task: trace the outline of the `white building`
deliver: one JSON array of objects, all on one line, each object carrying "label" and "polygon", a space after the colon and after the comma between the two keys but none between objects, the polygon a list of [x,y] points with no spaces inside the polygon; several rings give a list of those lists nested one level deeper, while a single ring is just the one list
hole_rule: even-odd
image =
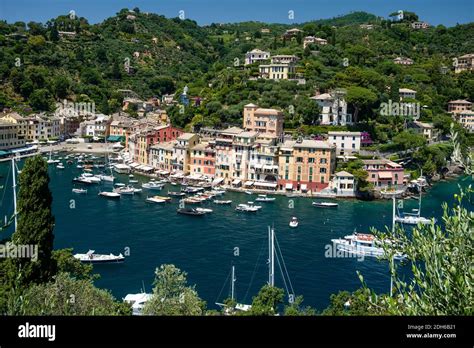
[{"label": "white building", "polygon": [[471,133],[474,133],[474,111],[466,110],[467,111],[460,112],[458,115],[459,119],[459,123]]},{"label": "white building", "polygon": [[334,132],[328,132],[328,141],[336,146],[336,150],[338,154],[343,155],[357,153],[360,151],[361,141],[361,132],[333,131]]},{"label": "white building", "polygon": [[306,36],[303,41],[303,48],[305,48],[309,45],[312,44],[323,45],[327,45],[328,43],[326,39],[316,37],[312,36]]},{"label": "white building", "polygon": [[418,93],[414,90],[406,88],[400,88],[399,91],[400,100],[409,99],[416,99],[416,94]]},{"label": "white building", "polygon": [[253,49],[253,50],[246,53],[245,58],[245,65],[249,65],[258,62],[266,61],[266,60],[270,59],[270,52],[259,50],[261,49]]},{"label": "white building", "polygon": [[339,125],[343,126],[352,124],[352,115],[347,113],[347,103],[343,97],[339,97],[339,98],[335,95],[327,93],[317,95],[310,98],[311,99],[318,103],[321,109],[321,113],[319,117],[320,124],[325,125]]},{"label": "white building", "polygon": [[339,196],[351,197],[355,196],[356,192],[356,184],[354,176],[352,174],[345,171],[340,171],[335,174],[330,184],[330,188],[335,191],[336,195]]},{"label": "white building", "polygon": [[94,137],[105,136],[109,125],[110,116],[105,115],[101,114],[98,114],[95,119],[91,120],[85,121],[81,124],[81,134],[84,136],[90,136]]}]

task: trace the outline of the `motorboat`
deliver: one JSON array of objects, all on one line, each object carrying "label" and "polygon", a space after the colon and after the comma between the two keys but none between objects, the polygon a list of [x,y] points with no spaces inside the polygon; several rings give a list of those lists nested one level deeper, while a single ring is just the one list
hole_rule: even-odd
[{"label": "motorboat", "polygon": [[249,202],[246,204],[238,204],[236,208],[237,211],[250,212],[255,212],[261,209],[263,207],[253,205],[253,202]]},{"label": "motorboat", "polygon": [[164,184],[159,183],[152,181],[150,181],[150,182],[142,184],[142,188],[150,190],[161,190],[164,186]]},{"label": "motorboat", "polygon": [[152,298],[152,294],[145,293],[143,292],[144,293],[132,294],[127,294],[123,300],[126,303],[130,304],[132,307],[132,315],[133,315],[137,316],[142,315],[143,308],[146,302],[147,302]]},{"label": "motorboat", "polygon": [[156,198],[160,196],[155,196],[153,197],[148,197],[146,198],[146,202],[151,203],[164,203],[167,201],[165,200],[160,198]]},{"label": "motorboat", "polygon": [[224,205],[228,205],[232,203],[232,200],[214,200],[213,202],[216,204]]},{"label": "motorboat", "polygon": [[177,213],[180,214],[196,216],[202,216],[206,214],[206,213],[195,210],[197,209],[191,208],[179,208],[178,210],[177,208]]},{"label": "motorboat", "polygon": [[135,192],[133,187],[121,187],[114,190],[114,191],[122,195],[134,195]]},{"label": "motorboat", "polygon": [[213,211],[214,210],[207,208],[203,208],[199,207],[194,209],[199,212],[209,213],[212,213]]},{"label": "motorboat", "polygon": [[56,168],[59,169],[65,169],[64,165],[61,163],[57,165]]},{"label": "motorboat", "polygon": [[299,223],[297,218],[296,217],[292,217],[291,221],[290,221],[289,225],[291,228],[295,228],[298,227]]},{"label": "motorboat", "polygon": [[115,183],[114,186],[117,187],[124,187],[127,186],[123,183]]},{"label": "motorboat", "polygon": [[85,194],[87,193],[87,189],[75,188],[73,188],[72,191],[74,193],[81,194]]},{"label": "motorboat", "polygon": [[216,196],[220,196],[226,193],[226,191],[224,190],[212,190],[211,193]]},{"label": "motorboat", "polygon": [[312,205],[316,207],[323,208],[336,208],[338,207],[338,203],[328,202],[312,202]]},{"label": "motorboat", "polygon": [[133,187],[132,186],[134,193],[141,193],[143,190],[141,188],[137,188]]},{"label": "motorboat", "polygon": [[168,191],[168,195],[174,197],[181,197],[185,196],[185,193],[181,192],[172,191]]},{"label": "motorboat", "polygon": [[254,193],[250,191],[245,191],[246,194],[251,195]]},{"label": "motorboat", "polygon": [[[334,239],[331,240],[335,245],[338,250],[352,254],[363,256],[378,257],[382,257],[386,255],[382,246],[382,242],[377,239],[374,235],[370,234],[364,234],[355,232],[354,234],[345,236],[344,238]],[[399,260],[405,259],[407,256],[397,252],[394,256],[394,259]],[[391,243],[389,240],[384,243]]]},{"label": "motorboat", "polygon": [[186,204],[198,204],[202,203],[203,200],[201,199],[196,198],[198,197],[191,197],[183,199],[181,201]]},{"label": "motorboat", "polygon": [[97,176],[99,178],[103,181],[108,182],[114,182],[114,178],[115,179],[113,175],[106,175],[102,174]]},{"label": "motorboat", "polygon": [[166,202],[170,202],[171,200],[171,198],[166,196],[160,196],[156,195],[152,197],[158,199],[165,201]]},{"label": "motorboat", "polygon": [[138,180],[129,180],[129,183],[138,183]]},{"label": "motorboat", "polygon": [[274,202],[276,198],[274,197],[268,197],[268,196],[264,194],[260,194],[255,200],[255,201],[264,202]]},{"label": "motorboat", "polygon": [[90,250],[85,254],[77,254],[73,255],[74,257],[75,258],[84,263],[116,263],[123,262],[125,258],[124,257],[121,253],[119,255],[115,255],[111,253],[109,255],[103,254],[95,254],[95,250]]},{"label": "motorboat", "polygon": [[102,191],[101,193],[100,191],[98,195],[101,196],[108,198],[114,199],[118,199],[122,196],[120,195],[122,194],[115,192]]}]

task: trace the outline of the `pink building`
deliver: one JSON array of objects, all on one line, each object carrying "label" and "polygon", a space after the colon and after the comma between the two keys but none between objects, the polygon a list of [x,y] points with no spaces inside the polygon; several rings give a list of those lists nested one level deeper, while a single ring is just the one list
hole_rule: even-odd
[{"label": "pink building", "polygon": [[368,172],[368,176],[367,181],[373,184],[377,188],[396,186],[402,186],[404,179],[404,170],[402,166],[396,163],[386,159],[378,159],[374,160],[363,160],[364,165],[364,169]]}]

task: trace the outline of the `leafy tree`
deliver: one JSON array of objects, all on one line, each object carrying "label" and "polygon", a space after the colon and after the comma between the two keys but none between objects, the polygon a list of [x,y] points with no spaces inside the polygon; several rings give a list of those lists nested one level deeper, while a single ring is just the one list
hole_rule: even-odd
[{"label": "leafy tree", "polygon": [[[466,193],[472,193],[471,187],[455,195],[456,205],[450,209],[447,204],[443,203],[443,224],[418,225],[413,230],[410,238],[403,229],[399,228],[389,238],[397,240],[400,247],[399,251],[405,254],[410,264],[413,275],[412,279],[406,280],[398,271],[400,267],[391,256],[396,250],[389,249],[386,242],[384,247],[389,260],[395,291],[393,296],[384,296],[380,298],[371,290],[371,299],[382,302],[389,314],[396,315],[474,315],[474,275],[472,271],[472,265],[474,245],[472,234],[474,227],[474,213],[462,205],[467,198]],[[382,240],[389,237],[385,234],[377,233]]]},{"label": "leafy tree", "polygon": [[312,308],[308,306],[302,308],[303,296],[297,296],[292,304],[285,306],[284,313],[285,316],[311,316],[316,315],[316,311]]},{"label": "leafy tree", "polygon": [[284,290],[276,287],[273,287],[269,285],[264,285],[261,289],[258,294],[258,295],[253,298],[251,310],[249,312],[250,315],[267,316],[271,316],[276,314],[278,309],[278,305],[282,303],[284,298]]},{"label": "leafy tree", "polygon": [[347,89],[347,94],[346,98],[347,102],[353,105],[355,109],[354,116],[354,121],[357,122],[359,113],[362,110],[366,110],[370,108],[377,101],[377,97],[375,93],[368,89],[363,87],[352,86]]},{"label": "leafy tree", "polygon": [[8,315],[72,315],[76,316],[105,315],[131,315],[131,309],[130,305],[124,303],[116,302],[114,298],[108,291],[99,289],[94,286],[91,280],[82,279],[78,280],[72,279],[67,273],[60,273],[54,277],[52,282],[33,285],[26,290],[15,306],[9,307]]},{"label": "leafy tree", "polygon": [[20,277],[20,284],[37,283],[47,282],[56,273],[56,263],[52,257],[53,243],[54,236],[53,231],[55,221],[51,211],[52,195],[49,189],[49,183],[48,166],[45,160],[40,156],[35,156],[27,159],[19,178],[19,183],[20,189],[18,193],[18,225],[17,229],[12,236],[12,242],[16,245],[32,245],[37,246],[38,254],[37,260],[25,259],[14,259],[13,262],[17,270]]},{"label": "leafy tree", "polygon": [[173,265],[165,264],[156,269],[153,293],[152,297],[145,305],[143,309],[143,313],[149,315],[202,315],[205,310],[205,302],[200,299],[193,286],[188,286],[186,278],[188,273],[182,271]]},{"label": "leafy tree", "polygon": [[53,100],[50,93],[47,89],[38,89],[33,91],[29,97],[29,103],[34,110],[37,111],[50,111],[53,104]]}]

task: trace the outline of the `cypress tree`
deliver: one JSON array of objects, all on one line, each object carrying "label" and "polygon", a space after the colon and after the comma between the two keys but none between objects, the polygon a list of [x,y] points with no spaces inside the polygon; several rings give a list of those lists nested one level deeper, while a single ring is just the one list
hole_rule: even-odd
[{"label": "cypress tree", "polygon": [[27,159],[23,169],[19,177],[19,186],[17,211],[18,223],[17,229],[12,236],[12,242],[16,245],[32,245],[37,246],[37,260],[26,258],[18,258],[14,259],[14,263],[19,273],[21,285],[26,285],[32,282],[39,283],[49,281],[56,271],[56,264],[52,257],[54,233],[53,232],[55,220],[52,214],[51,208],[52,202],[52,195],[49,189],[49,183],[48,166],[45,160],[40,156],[35,156]]}]

